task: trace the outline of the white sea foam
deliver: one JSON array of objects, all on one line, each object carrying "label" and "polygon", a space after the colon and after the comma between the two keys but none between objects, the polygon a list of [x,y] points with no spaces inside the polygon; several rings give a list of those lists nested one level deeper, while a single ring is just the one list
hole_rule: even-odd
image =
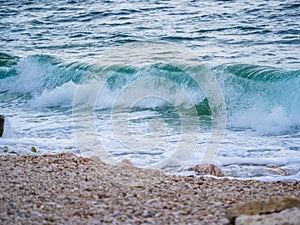
[{"label": "white sea foam", "polygon": [[44,90],[41,95],[37,96],[33,98],[29,101],[29,105],[34,108],[53,107],[61,106],[62,107],[67,106],[71,106],[73,102],[74,96],[75,90],[76,92],[76,87],[77,85],[72,82],[68,82],[52,90]]},{"label": "white sea foam", "polygon": [[[224,158],[218,157],[217,161],[223,166],[232,165],[234,164],[239,165],[243,164],[252,165],[261,165],[274,164],[279,166],[281,165],[285,165],[291,162],[291,158],[282,157],[270,158],[256,158],[238,157],[228,157]],[[299,161],[298,158],[297,161]]]},{"label": "white sea foam", "polygon": [[267,111],[259,108],[260,107],[245,110],[245,109],[237,110],[231,114],[228,120],[228,125],[232,127],[250,128],[254,130],[260,134],[279,134],[288,131],[290,128],[295,127],[300,125],[300,116],[297,114],[291,114],[293,113],[288,114],[285,109],[281,106],[274,106],[271,111]]}]

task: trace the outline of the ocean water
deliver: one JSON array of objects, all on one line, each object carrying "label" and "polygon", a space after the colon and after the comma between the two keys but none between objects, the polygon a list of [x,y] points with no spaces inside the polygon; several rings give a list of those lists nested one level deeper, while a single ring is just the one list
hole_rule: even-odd
[{"label": "ocean water", "polygon": [[[138,166],[158,168],[170,173],[187,174],[183,169],[201,163],[213,163],[221,167],[227,176],[243,179],[278,180],[300,180],[300,5],[298,1],[242,1],[103,1],[56,1],[4,1],[0,0],[0,114],[5,116],[5,133],[0,139],[0,154],[41,154],[67,151],[86,156],[97,155],[107,162],[115,163],[123,159],[128,159]],[[287,172],[285,176],[269,168],[267,164],[274,164]],[[38,153],[31,152],[32,145],[38,149]]]}]

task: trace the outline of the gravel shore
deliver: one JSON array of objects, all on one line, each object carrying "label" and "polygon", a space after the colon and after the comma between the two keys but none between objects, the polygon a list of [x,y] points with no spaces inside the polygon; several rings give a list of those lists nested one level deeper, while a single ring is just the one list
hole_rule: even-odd
[{"label": "gravel shore", "polygon": [[274,198],[278,198],[283,196],[300,197],[300,182],[263,182],[251,180],[245,181],[222,179],[217,179],[201,176],[189,177],[165,175],[159,171],[147,169],[141,169],[128,166],[114,166],[105,164],[96,158],[88,159],[69,154],[57,154],[55,155],[33,156],[0,156],[0,224],[132,224],[228,224],[228,220],[225,215],[226,211],[240,203],[254,200]]}]

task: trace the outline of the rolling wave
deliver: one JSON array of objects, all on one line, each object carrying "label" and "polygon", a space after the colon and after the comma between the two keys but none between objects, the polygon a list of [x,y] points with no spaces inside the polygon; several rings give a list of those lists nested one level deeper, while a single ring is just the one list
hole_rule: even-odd
[{"label": "rolling wave", "polygon": [[[0,100],[4,104],[13,100],[33,109],[57,107],[72,107],[74,97],[78,92],[78,87],[86,91],[81,91],[82,95],[87,95],[82,98],[84,102],[93,89],[99,87],[96,108],[101,109],[116,107],[159,108],[167,108],[171,105],[188,108],[196,106],[198,114],[205,115],[211,115],[211,106],[201,87],[205,83],[197,81],[184,70],[182,66],[158,63],[139,67],[118,65],[110,66],[103,66],[73,62],[68,64],[54,57],[46,55],[35,55],[24,58],[20,58],[4,53],[0,53]],[[224,95],[227,114],[227,126],[232,127],[240,127],[263,131],[267,130],[275,133],[279,131],[298,131],[300,126],[300,70],[287,71],[283,69],[263,66],[242,64],[223,64],[211,69]],[[193,73],[203,74],[207,71],[201,66],[192,66]],[[146,98],[140,99],[144,92],[152,94]],[[122,100],[118,106],[115,100],[122,95]],[[132,105],[132,97],[139,99]],[[136,95],[127,98],[132,93]]]}]

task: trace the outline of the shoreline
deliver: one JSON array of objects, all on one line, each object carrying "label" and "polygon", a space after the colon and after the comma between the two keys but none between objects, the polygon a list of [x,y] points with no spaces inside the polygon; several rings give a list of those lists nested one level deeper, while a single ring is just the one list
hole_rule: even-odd
[{"label": "shoreline", "polygon": [[201,224],[229,224],[226,212],[241,203],[257,200],[264,200],[285,197],[300,197],[300,181],[290,181],[265,182],[254,180],[237,180],[225,178],[220,179],[204,176],[189,176],[167,175],[157,170],[136,168],[126,165],[114,166],[102,163],[98,158],[86,158],[78,157],[71,153],[63,153],[59,154],[35,156],[31,155],[14,156],[16,155],[1,156],[0,177],[1,175],[0,188],[1,212],[0,223],[5,224],[39,224],[43,223],[52,224],[122,224],[126,223],[137,224],[176,224],[180,223]]}]

